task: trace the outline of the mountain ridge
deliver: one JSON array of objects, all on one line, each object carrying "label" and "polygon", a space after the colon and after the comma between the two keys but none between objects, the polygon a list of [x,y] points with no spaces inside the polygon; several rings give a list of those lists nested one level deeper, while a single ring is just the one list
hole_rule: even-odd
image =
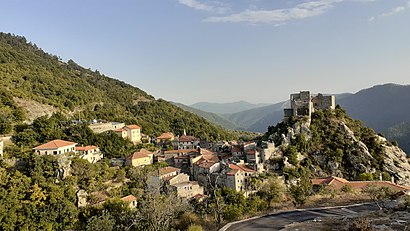
[{"label": "mountain ridge", "polygon": [[0,80],[3,84],[0,87],[0,134],[7,134],[13,131],[12,125],[20,123],[27,119],[27,112],[14,99],[18,98],[28,101],[34,101],[40,104],[52,106],[58,111],[69,114],[74,112],[84,120],[99,119],[124,122],[128,124],[137,124],[142,127],[143,133],[155,137],[163,132],[172,131],[176,134],[182,134],[185,128],[187,133],[194,135],[206,140],[231,139],[237,135],[225,130],[221,127],[210,123],[204,119],[189,112],[183,110],[162,99],[157,99],[138,88],[119,80],[107,77],[97,70],[93,71],[82,67],[71,60],[64,62],[56,56],[47,53],[28,41],[22,36],[0,33]]},{"label": "mountain ridge", "polygon": [[189,106],[193,108],[198,109],[202,111],[209,112],[217,114],[229,114],[247,110],[261,107],[269,105],[264,103],[253,104],[246,101],[240,100],[242,101],[238,101],[226,103],[216,103],[204,102],[200,102],[190,105]]}]

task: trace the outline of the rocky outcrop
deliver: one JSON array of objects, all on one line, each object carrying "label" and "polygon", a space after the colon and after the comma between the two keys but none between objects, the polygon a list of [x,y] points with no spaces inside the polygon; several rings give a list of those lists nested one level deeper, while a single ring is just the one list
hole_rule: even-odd
[{"label": "rocky outcrop", "polygon": [[[371,173],[376,175],[376,172],[387,172],[398,184],[410,186],[410,165],[407,159],[406,153],[398,147],[392,145],[384,138],[378,135],[374,135],[376,145],[380,148],[376,150],[373,145],[370,152],[366,144],[360,140],[349,126],[344,122],[336,120],[336,124],[337,134],[341,134],[340,142],[344,142],[339,147],[343,147],[342,153],[340,159],[332,159],[332,154],[322,152],[324,151],[320,149],[305,155],[310,157],[314,163],[308,167],[316,177],[325,177],[331,175],[351,179],[357,179],[361,173]],[[309,122],[299,122],[288,128],[286,134],[271,134],[274,136],[281,137],[282,143],[278,148],[279,151],[281,147],[291,145],[293,139],[299,134],[303,134],[306,140],[310,140],[312,136],[312,132],[309,128]],[[282,160],[282,166],[288,168],[295,167],[288,162],[286,156]],[[276,163],[275,167],[280,166]],[[304,159],[299,157],[299,160]]]},{"label": "rocky outcrop", "polygon": [[407,155],[403,150],[396,146],[390,146],[384,145],[385,158],[384,161],[385,163],[384,167],[386,171],[387,172],[392,176],[394,177],[395,183],[410,186],[410,165],[407,159]]}]

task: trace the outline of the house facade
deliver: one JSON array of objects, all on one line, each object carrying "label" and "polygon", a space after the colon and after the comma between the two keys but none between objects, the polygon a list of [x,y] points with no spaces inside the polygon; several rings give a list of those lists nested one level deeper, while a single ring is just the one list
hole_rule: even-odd
[{"label": "house facade", "polygon": [[226,182],[225,186],[239,192],[242,191],[246,193],[250,191],[249,186],[249,179],[257,174],[258,173],[254,170],[249,168],[244,165],[240,164],[236,165],[237,164],[230,164],[229,166],[229,170],[226,175]]},{"label": "house facade", "polygon": [[98,147],[94,146],[76,146],[75,149],[80,158],[85,159],[91,163],[95,163],[102,159],[103,157],[103,155]]},{"label": "house facade", "polygon": [[167,144],[171,144],[172,142],[175,138],[174,134],[171,132],[167,132],[163,133],[159,136],[156,139],[156,143],[160,145]]},{"label": "house facade", "polygon": [[113,131],[120,128],[124,127],[125,125],[124,123],[116,122],[105,122],[103,123],[94,123],[89,125],[88,127],[95,133],[100,133],[108,131]]},{"label": "house facade", "polygon": [[128,204],[129,208],[131,209],[135,209],[137,206],[137,199],[136,197],[132,195],[127,195],[129,196],[122,197],[120,200],[127,204]]},{"label": "house facade", "polygon": [[196,137],[192,136],[183,135],[174,141],[174,147],[179,150],[192,149],[197,149],[199,146],[200,148],[200,139]]},{"label": "house facade", "polygon": [[128,138],[134,143],[140,143],[141,141],[141,128],[137,125],[128,125],[122,128],[125,129],[127,133],[127,138]]},{"label": "house facade", "polygon": [[54,140],[49,142],[33,148],[34,152],[39,155],[52,155],[63,154],[71,152],[76,153],[76,149],[75,148],[77,144],[78,143],[68,141],[60,140]]},{"label": "house facade", "polygon": [[140,166],[144,166],[149,165],[153,163],[153,153],[148,151],[144,149],[142,149],[138,152],[136,152],[130,155],[126,158],[125,165],[130,166],[136,167]]}]

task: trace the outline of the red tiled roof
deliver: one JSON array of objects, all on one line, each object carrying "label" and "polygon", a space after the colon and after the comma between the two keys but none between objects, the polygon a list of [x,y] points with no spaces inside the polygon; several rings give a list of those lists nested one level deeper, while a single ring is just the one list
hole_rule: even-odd
[{"label": "red tiled roof", "polygon": [[244,165],[237,164],[239,165],[234,164],[230,164],[229,167],[231,170],[226,174],[230,175],[234,175],[239,171],[253,173],[257,171],[254,170],[249,168]]},{"label": "red tiled roof", "polygon": [[243,145],[245,146],[255,144],[256,146],[256,143],[252,141],[248,141],[250,142],[245,142]]},{"label": "red tiled roof", "polygon": [[127,125],[126,128],[133,129],[140,129],[140,126],[136,125]]},{"label": "red tiled roof", "polygon": [[197,194],[192,197],[192,198],[199,199],[205,198],[209,196],[202,194]]},{"label": "red tiled roof", "polygon": [[123,197],[120,199],[124,202],[132,202],[137,200],[137,198],[136,197],[132,195],[128,195],[128,196]]},{"label": "red tiled roof", "polygon": [[198,150],[196,149],[182,149],[180,150],[172,150],[164,151],[164,154],[174,154],[183,153],[198,152]]},{"label": "red tiled roof", "polygon": [[166,175],[170,173],[176,172],[180,172],[180,169],[179,168],[171,167],[165,167],[160,169],[159,170],[159,175],[161,176]]},{"label": "red tiled roof", "polygon": [[135,152],[127,157],[127,158],[132,160],[137,159],[150,157],[148,156],[153,153],[143,148],[141,149],[139,150],[141,151]]},{"label": "red tiled roof", "polygon": [[341,183],[348,183],[349,181],[343,178],[336,177],[332,176],[324,178],[320,178],[312,179],[311,181],[313,185],[328,184],[326,185],[333,183],[335,181],[339,181]]},{"label": "red tiled roof", "polygon": [[97,148],[96,146],[89,146],[91,145],[87,146],[75,147],[75,150],[80,151],[86,151],[98,149]]},{"label": "red tiled roof", "polygon": [[120,132],[127,131],[125,129],[121,128],[114,130],[114,132]]},{"label": "red tiled roof", "polygon": [[174,134],[170,132],[167,132],[162,134],[158,137],[156,138],[158,139],[170,139],[174,138]]},{"label": "red tiled roof", "polygon": [[193,136],[189,136],[183,135],[179,137],[179,142],[185,142],[200,141],[198,140],[200,139]]},{"label": "red tiled roof", "polygon": [[242,149],[238,147],[233,147],[231,151],[232,152],[242,152]]},{"label": "red tiled roof", "polygon": [[256,153],[256,151],[254,150],[250,150],[246,151],[246,154],[249,155],[255,155]]},{"label": "red tiled roof", "polygon": [[49,149],[55,149],[68,146],[75,145],[78,143],[68,141],[60,140],[54,140],[47,143],[41,145],[34,148],[33,148],[34,150]]}]

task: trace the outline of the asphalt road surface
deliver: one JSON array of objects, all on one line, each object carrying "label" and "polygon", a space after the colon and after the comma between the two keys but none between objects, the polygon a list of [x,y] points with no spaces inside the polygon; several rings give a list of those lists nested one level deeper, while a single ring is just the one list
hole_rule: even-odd
[{"label": "asphalt road surface", "polygon": [[370,204],[366,204],[346,206],[341,207],[325,208],[317,208],[305,210],[294,210],[285,212],[281,212],[276,214],[263,216],[259,218],[248,220],[238,223],[232,224],[225,230],[230,231],[251,231],[279,230],[283,229],[287,225],[296,222],[300,222],[317,219],[321,217],[338,216],[343,216],[363,213],[371,211],[377,211],[378,207],[371,203]]}]

